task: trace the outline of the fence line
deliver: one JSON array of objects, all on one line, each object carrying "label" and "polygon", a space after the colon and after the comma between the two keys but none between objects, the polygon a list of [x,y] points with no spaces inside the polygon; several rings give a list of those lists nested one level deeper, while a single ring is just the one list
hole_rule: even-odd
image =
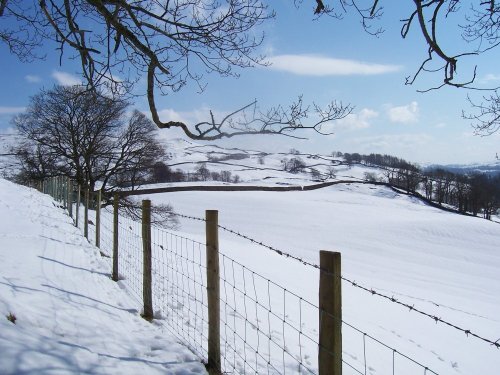
[{"label": "fence line", "polygon": [[[499,349],[500,349],[500,338],[493,340],[482,336],[469,329],[466,329],[433,314],[424,311],[410,304],[403,302],[392,296],[387,295],[378,291],[372,287],[368,287],[344,276],[340,274],[340,279],[344,281],[349,285],[362,290],[374,296],[380,297],[388,301],[407,308],[409,312],[414,312],[431,319],[437,323],[441,323],[464,333],[468,336],[474,337]],[[270,245],[264,243],[239,232],[221,225],[219,225],[219,228],[238,237],[242,238],[255,244],[272,251],[277,254],[297,261],[306,266],[308,266],[318,270],[323,273],[327,273],[329,272],[318,265]],[[183,218],[198,221],[204,221],[204,219],[196,217],[175,213],[173,215]]]},{"label": "fence line", "polygon": [[[210,289],[210,269],[207,254],[215,245],[209,240],[205,243],[198,242],[161,228],[150,227],[152,290],[152,309],[154,317],[164,321],[166,328],[176,335],[209,365],[210,374],[230,373],[245,374],[284,374],[291,373],[331,375],[330,368],[322,371],[318,352],[323,352],[325,357],[340,365],[340,372],[366,375],[378,372],[397,374],[437,374],[426,366],[345,321],[338,315],[313,303],[240,263],[223,251],[218,252],[217,271],[220,294],[217,298],[220,328],[217,334],[220,338],[218,358],[214,359],[210,347],[212,339],[210,317],[213,313]],[[65,206],[69,212],[78,212],[73,222],[87,234],[89,242],[98,243],[102,256],[111,265],[117,263],[117,279],[122,280],[139,304],[143,303],[144,279],[143,225],[123,215],[119,215],[115,227],[114,212],[108,208],[103,208],[97,216],[90,210],[95,193],[88,194],[89,198],[84,200],[84,212],[79,208],[78,191],[82,190],[76,187]],[[343,333],[344,349],[339,351],[339,345],[330,346],[322,343],[321,322],[332,321]],[[45,184],[42,189],[59,200],[65,198],[58,191],[65,186],[71,190],[70,184],[58,181]],[[342,275],[324,271],[323,263],[317,270],[332,281]],[[115,233],[119,233],[119,252],[114,254]],[[99,219],[89,225],[94,217]],[[220,229],[229,230],[217,224]],[[86,218],[82,224],[82,215]]]}]

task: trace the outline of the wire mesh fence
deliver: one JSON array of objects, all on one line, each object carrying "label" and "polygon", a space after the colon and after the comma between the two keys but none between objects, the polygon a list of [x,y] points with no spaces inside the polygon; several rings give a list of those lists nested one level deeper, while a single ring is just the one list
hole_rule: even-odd
[{"label": "wire mesh fence", "polygon": [[208,309],[206,291],[207,286],[206,277],[205,244],[180,236],[159,228],[152,228],[153,302],[155,309],[155,316],[164,320],[175,334],[185,340],[190,348],[202,358],[207,358],[208,354],[207,348],[208,334]]},{"label": "wire mesh fence", "polygon": [[[337,360],[337,354],[321,340],[321,324],[328,320],[339,326],[342,331],[340,361],[340,371],[344,374],[374,375],[379,374],[437,374],[431,369],[328,311],[238,261],[227,252],[219,252],[218,275],[220,282],[220,367],[223,374],[321,374],[321,352]],[[209,333],[210,319],[207,271],[207,244],[190,239],[173,231],[151,226],[152,299],[155,319],[159,320],[203,360],[209,362]],[[142,224],[123,215],[118,215],[118,276],[139,304],[143,302],[144,280],[144,262]],[[101,255],[112,265],[114,255],[114,212],[110,206],[101,209],[98,222],[95,209],[98,205],[87,206],[87,218],[82,200],[78,201],[78,189],[69,195],[70,186],[66,184],[66,193],[59,192],[65,185],[61,183],[43,189],[60,201],[64,201],[64,195],[71,196],[65,206],[73,215],[75,224],[83,231],[86,226],[89,242],[94,243],[98,225],[100,236],[99,246]],[[315,271],[318,279],[324,270],[318,267]],[[340,281],[342,275],[332,275]]]},{"label": "wire mesh fence", "polygon": [[134,297],[140,303],[142,300],[142,281],[143,267],[142,244],[141,227],[139,223],[133,221],[123,217],[120,217],[118,224],[119,242],[118,273],[118,279],[126,281],[127,287]]},{"label": "wire mesh fence", "polygon": [[311,309],[311,315],[317,312],[312,304],[233,259],[221,253],[221,315],[222,327],[221,331],[223,371],[228,373],[251,374],[279,374],[294,373],[317,374],[317,340],[313,339],[317,334],[311,326],[306,326],[304,310]]},{"label": "wire mesh fence", "polygon": [[111,263],[111,259],[113,254],[113,214],[112,210],[108,207],[104,207],[101,211],[100,220],[100,224],[101,228],[100,233],[100,246],[99,246],[101,254],[104,257]]}]

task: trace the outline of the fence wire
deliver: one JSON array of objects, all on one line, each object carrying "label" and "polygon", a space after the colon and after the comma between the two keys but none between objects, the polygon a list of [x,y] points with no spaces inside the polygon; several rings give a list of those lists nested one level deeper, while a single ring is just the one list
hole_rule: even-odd
[{"label": "fence wire", "polygon": [[122,216],[118,220],[119,245],[118,268],[118,278],[124,280],[132,294],[136,298],[138,302],[142,302],[143,296],[143,255],[142,230],[141,224]]},{"label": "fence wire", "polygon": [[101,209],[100,223],[101,227],[100,232],[100,250],[101,254],[108,262],[110,264],[112,263],[113,247],[113,214],[112,209],[106,207]]},{"label": "fence wire", "polygon": [[196,353],[202,358],[208,358],[207,344],[208,340],[208,314],[206,276],[205,244],[174,234],[161,228],[151,227],[152,242],[153,304],[155,311],[155,316],[164,320],[175,334],[182,339]]},{"label": "fence wire", "polygon": [[[366,286],[342,275],[340,275],[341,280],[351,286],[362,290],[374,296],[379,297],[387,301],[401,306],[407,308],[409,312],[414,312],[431,319],[438,323],[440,323],[463,333],[467,336],[471,336],[484,342],[500,350],[500,338],[495,340],[483,336],[473,331],[473,330],[462,327],[434,314],[428,313],[417,307],[404,302],[392,296],[382,293],[371,287]],[[308,266],[324,272],[319,265],[310,262],[292,254],[260,241],[234,230],[221,225],[217,226],[222,230],[244,239],[252,243],[272,251],[281,256],[295,260],[306,266]],[[176,216],[197,221],[205,221],[205,219],[181,214],[175,214]]]},{"label": "fence wire", "polygon": [[344,374],[376,375],[376,373],[409,375],[416,374],[438,374],[426,366],[354,326],[323,310],[313,303],[254,271],[223,253],[220,253],[221,309],[221,341],[222,369],[224,373],[249,374],[318,374],[318,350],[322,350],[328,356],[335,356],[332,352],[320,345],[319,338],[319,324],[321,320],[328,319],[341,323],[343,343],[342,364]]},{"label": "fence wire", "polygon": [[[360,329],[322,310],[318,306],[221,252],[219,261],[220,275],[221,365],[224,374],[318,374],[318,350],[335,355],[319,345],[319,323],[325,319],[331,319],[342,325],[342,365],[344,374],[374,375],[379,374],[438,374],[427,367]],[[201,358],[208,359],[208,321],[206,245],[160,228],[151,227],[153,298],[154,317],[165,322],[168,329],[176,335]],[[141,304],[143,296],[143,258],[142,225],[120,214],[118,226],[119,236],[119,275],[135,299]],[[113,246],[113,214],[111,209],[102,209],[101,214],[101,254],[111,261]],[[267,246],[220,225],[221,229],[237,234],[262,246]],[[83,204],[79,210],[79,227],[83,229]],[[95,232],[89,225],[89,241],[93,244]],[[77,211],[76,204],[72,208],[74,217]],[[286,253],[273,249],[282,255]],[[205,220],[179,215],[197,220]],[[318,272],[325,272],[318,267]]]}]

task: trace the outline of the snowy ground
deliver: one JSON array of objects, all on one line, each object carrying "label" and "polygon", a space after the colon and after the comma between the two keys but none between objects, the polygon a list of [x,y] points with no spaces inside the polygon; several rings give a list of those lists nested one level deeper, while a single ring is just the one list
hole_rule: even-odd
[{"label": "snowy ground", "polygon": [[[500,275],[500,226],[496,223],[446,212],[428,206],[417,199],[398,194],[387,188],[352,183],[315,191],[278,193],[260,192],[184,192],[149,195],[153,203],[170,203],[178,213],[202,218],[206,209],[218,209],[220,224],[315,264],[319,262],[319,250],[341,251],[343,260],[343,276],[375,289],[435,316],[494,341],[500,338]],[[343,315],[345,321],[440,374],[497,374],[500,367],[500,351],[487,343],[379,298],[343,283]],[[222,230],[220,234],[221,252],[313,303],[317,304],[318,275],[315,270],[283,257]],[[343,327],[344,359],[360,372],[344,366],[345,373],[365,373],[372,374],[410,374],[423,374],[426,369],[405,367],[405,359],[399,359],[394,367],[391,354],[372,343],[365,346],[359,332]],[[311,177],[306,174],[284,174],[280,169],[281,160],[293,156],[276,154],[265,155],[263,164],[256,162],[258,152],[248,152],[249,157],[241,160],[227,160],[229,164],[207,163],[209,170],[229,169],[242,177],[242,184],[311,184]],[[223,157],[228,153],[238,153],[242,150],[223,150],[208,146],[186,146],[173,143],[169,148],[172,152],[172,163],[187,159],[192,163],[181,166],[192,170],[211,153],[212,157]],[[381,174],[381,170],[360,166],[335,165],[336,179],[360,181],[366,172]],[[287,314],[301,317],[312,333],[317,325],[317,311],[298,311],[297,302],[287,301]],[[181,218],[181,230],[185,236],[203,242],[204,223]],[[308,166],[312,165],[323,173],[337,162],[335,158],[300,155]],[[305,344],[288,339],[287,344],[291,351],[304,355]],[[271,336],[284,334],[279,327],[271,331]],[[263,319],[255,313],[257,322]]]},{"label": "snowy ground", "polygon": [[[189,192],[161,194],[149,196],[154,203],[171,203],[178,212],[203,218],[205,209],[218,209],[220,224],[316,264],[320,250],[341,251],[344,276],[415,306],[427,312],[492,340],[500,339],[500,272],[500,225],[481,219],[452,214],[428,206],[415,199],[395,193],[388,188],[352,184],[332,187],[318,191],[278,193],[258,192],[233,192],[227,193]],[[343,312],[344,320],[423,364],[439,374],[469,374],[496,375],[500,366],[500,351],[488,344],[379,298],[343,283]],[[220,235],[221,252],[312,302],[317,303],[318,275],[314,270],[222,231]],[[344,366],[346,374],[364,373],[365,360],[368,364],[368,374],[393,374],[391,353],[371,343],[364,349],[362,336],[344,327],[344,358],[361,373]],[[203,241],[203,223],[182,218],[181,230],[193,238]],[[417,366],[412,369],[405,367],[404,360],[397,360],[395,374],[422,374],[425,370]],[[313,334],[317,323],[317,311],[302,312],[302,317]],[[304,353],[303,345],[288,338],[287,346],[296,353]],[[287,300],[287,313],[298,317],[298,302]],[[277,328],[271,334],[279,334],[283,331]]]},{"label": "snowy ground", "polygon": [[[191,352],[181,345],[157,323],[150,324],[141,318],[137,302],[123,290],[123,285],[110,280],[109,267],[100,257],[98,250],[87,242],[62,209],[56,207],[51,197],[0,179],[0,374],[205,374],[205,368]],[[16,318],[15,325],[5,318],[12,313]]]},{"label": "snowy ground", "polygon": [[[320,250],[341,251],[344,276],[494,341],[500,338],[500,224],[477,218],[461,216],[430,207],[418,200],[382,187],[350,183],[308,192],[184,192],[150,195],[153,204],[170,203],[178,213],[203,218],[205,209],[218,209],[220,224],[315,264]],[[189,351],[182,349],[158,327],[145,322],[139,317],[137,299],[139,283],[126,273],[128,264],[140,269],[140,265],[127,249],[140,246],[140,241],[133,237],[134,246],[124,241],[120,268],[125,280],[116,284],[109,281],[109,265],[52,202],[50,198],[0,180],[0,218],[2,225],[0,241],[0,312],[4,315],[14,313],[18,319],[15,325],[0,318],[0,344],[6,355],[0,355],[0,370],[6,364],[12,373],[22,365],[32,369],[38,364],[48,363],[74,373],[152,373],[156,370],[168,373],[203,373],[203,367]],[[223,345],[224,367],[248,374],[258,367],[258,373],[316,373],[317,344],[306,336],[317,337],[318,311],[303,301],[318,302],[318,271],[222,230],[220,237],[222,283]],[[343,283],[343,320],[363,333],[343,325],[344,374],[396,375],[431,374],[424,366],[439,374],[499,375],[500,350],[482,341],[402,307]],[[206,314],[203,305],[203,262],[204,222],[181,218],[178,231],[157,232],[154,255],[164,263],[154,266],[155,292],[165,304],[154,306],[162,324],[175,323],[177,331],[195,339],[195,350],[205,346]],[[242,178],[242,184],[257,185],[311,184],[310,174],[288,174],[280,170],[281,160],[291,155],[274,154],[265,156],[261,165],[259,151],[226,150],[210,146],[174,143],[170,144],[171,157],[169,164],[194,172],[201,162],[246,152],[250,156],[206,164],[211,171],[229,170]],[[336,179],[359,181],[366,172],[384,173],[373,168],[340,166],[335,158],[301,155],[302,159],[324,174],[334,164]],[[102,233],[102,250],[109,253],[110,233]],[[137,225],[121,223],[121,232],[140,232]],[[392,348],[421,363],[422,367],[393,352]],[[391,350],[365,337],[363,332],[388,345]],[[110,212],[102,214],[110,227]],[[268,279],[280,285],[270,288]],[[177,279],[181,287],[170,284]],[[252,304],[253,298],[264,305]]]}]

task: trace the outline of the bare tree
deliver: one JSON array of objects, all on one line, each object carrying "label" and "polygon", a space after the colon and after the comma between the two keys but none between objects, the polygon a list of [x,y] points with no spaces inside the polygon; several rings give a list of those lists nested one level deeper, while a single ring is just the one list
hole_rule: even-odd
[{"label": "bare tree", "polygon": [[[204,89],[204,73],[217,73],[223,76],[238,75],[239,69],[266,63],[264,57],[258,54],[258,48],[264,39],[264,34],[258,32],[260,25],[274,18],[275,13],[265,0],[178,0],[170,1],[148,0],[0,0],[0,18],[4,18],[0,32],[0,41],[5,43],[13,54],[26,61],[37,58],[36,48],[44,39],[56,43],[61,55],[79,59],[86,88],[94,90],[104,85],[108,91],[115,93],[131,92],[135,82],[145,75],[147,84],[146,93],[153,122],[160,128],[181,128],[189,138],[211,140],[246,134],[288,134],[299,129],[310,129],[321,132],[324,124],[346,116],[353,108],[334,101],[324,108],[314,105],[305,105],[301,98],[288,106],[280,106],[260,111],[255,101],[218,120],[211,112],[206,121],[191,125],[180,121],[163,121],[158,114],[156,96],[179,90],[189,81],[197,82],[200,89]],[[438,83],[421,91],[435,90],[446,86],[470,89],[484,89],[477,86],[477,66],[467,73],[458,75],[460,62],[469,59],[477,61],[478,56],[497,48],[500,43],[500,4],[493,0],[478,1],[454,0],[406,0],[411,8],[402,20],[400,34],[405,39],[413,29],[418,31],[424,39],[425,57],[417,66],[413,75],[406,77],[406,84],[413,85],[422,74],[438,74]],[[317,18],[326,14],[339,19],[349,12],[358,16],[365,31],[379,36],[384,30],[375,24],[384,14],[384,5],[392,7],[400,6],[400,2],[395,3],[382,0],[294,0],[296,6],[308,4]],[[483,135],[498,130],[498,87],[491,87],[493,94],[484,98],[483,103],[472,102],[475,113],[463,115],[473,120]],[[463,49],[458,51],[440,31],[446,29],[456,31],[465,43]]]},{"label": "bare tree", "polygon": [[78,87],[65,87],[57,86],[51,90],[41,92],[32,98],[26,112],[14,118],[14,122],[26,141],[18,152],[25,174],[34,178],[42,178],[52,174],[62,174],[75,178],[77,182],[93,190],[97,181],[101,182],[103,191],[108,191],[118,186],[126,186],[133,189],[145,181],[145,177],[152,169],[153,165],[165,152],[156,139],[156,126],[141,113],[135,110],[127,119],[125,113],[129,103],[122,100],[112,99]]},{"label": "bare tree", "polygon": [[[480,100],[469,100],[472,107],[472,113],[464,112],[463,117],[472,121],[477,134],[488,135],[500,130],[500,110],[499,87],[484,87],[477,84],[478,65],[459,75],[459,65],[467,60],[477,62],[479,56],[498,48],[500,44],[500,2],[493,0],[476,1],[468,0],[413,0],[392,2],[385,0],[317,0],[317,16],[329,15],[340,20],[345,14],[353,13],[360,18],[362,26],[366,32],[378,36],[384,32],[383,28],[377,28],[376,24],[384,15],[384,5],[392,8],[407,4],[411,7],[406,17],[402,18],[400,33],[402,38],[406,38],[412,30],[421,34],[424,40],[425,57],[417,66],[413,75],[406,77],[405,81],[406,85],[413,85],[419,77],[425,74],[437,75],[438,79],[434,85],[417,91],[422,92],[439,89],[445,86],[475,90],[485,90],[490,92]],[[456,30],[456,37],[464,42],[461,50],[457,51],[455,41],[441,31],[446,29],[448,34]],[[295,0],[296,5],[303,0]]]},{"label": "bare tree", "polygon": [[[405,39],[411,30],[416,30],[421,33],[425,41],[426,57],[420,64],[413,75],[406,78],[406,84],[413,84],[422,73],[441,73],[442,82],[424,91],[440,88],[447,85],[457,87],[472,88],[476,78],[476,65],[468,77],[460,81],[457,75],[457,68],[460,61],[468,57],[478,56],[499,46],[500,42],[500,4],[493,0],[487,1],[445,0],[408,0],[403,3],[410,6],[409,14],[401,20],[400,35]],[[385,31],[382,27],[375,28],[376,21],[384,17],[384,5],[390,3],[389,7],[401,6],[383,0],[324,0],[317,3],[322,3],[320,15],[328,15],[340,19],[345,14],[353,12],[361,19],[362,26],[366,32],[378,36]],[[453,53],[449,51],[454,49],[452,42],[441,33],[442,29],[457,30],[461,39],[465,42],[464,50]],[[303,1],[295,0],[296,4]],[[461,18],[457,20],[454,15]]]},{"label": "bare tree", "polygon": [[297,129],[310,129],[321,132],[324,124],[344,117],[352,111],[351,106],[333,102],[321,109],[318,105],[304,105],[301,97],[289,106],[279,106],[263,111],[258,108],[255,101],[218,120],[211,112],[208,120],[193,125],[178,121],[162,121],[158,114],[156,96],[179,90],[189,81],[195,81],[202,90],[204,86],[204,73],[217,73],[223,76],[238,75],[236,68],[243,68],[266,63],[257,51],[265,35],[258,32],[259,25],[273,18],[276,14],[261,0],[180,0],[170,1],[148,0],[88,0],[82,1],[60,0],[0,0],[0,17],[8,19],[0,31],[0,40],[8,45],[12,53],[25,60],[36,58],[33,47],[46,38],[58,46],[60,54],[79,59],[86,89],[95,90],[103,86],[111,93],[131,92],[135,82],[142,76],[146,77],[147,86],[146,93],[153,121],[160,128],[180,128],[191,139],[212,140],[246,134],[279,134],[286,135]]},{"label": "bare tree", "polygon": [[473,101],[471,98],[467,98],[476,112],[470,113],[463,112],[463,117],[472,121],[475,134],[480,135],[490,135],[496,132],[500,129],[500,100],[499,91],[497,90],[489,96],[483,96],[480,102]]}]

